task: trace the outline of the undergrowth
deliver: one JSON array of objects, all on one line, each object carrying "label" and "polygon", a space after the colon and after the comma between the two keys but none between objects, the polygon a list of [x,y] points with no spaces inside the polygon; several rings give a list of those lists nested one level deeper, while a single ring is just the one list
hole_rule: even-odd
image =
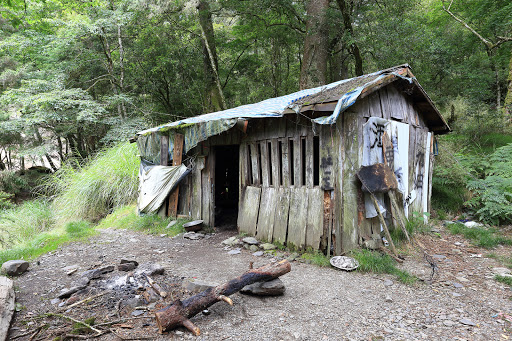
[{"label": "undergrowth", "polygon": [[301,259],[307,260],[312,264],[322,267],[329,267],[331,266],[329,257],[318,251],[316,252],[311,251],[313,250],[307,250],[309,251],[301,255]]},{"label": "undergrowth", "polygon": [[499,275],[495,275],[494,279],[499,282],[503,283],[512,287],[512,277],[508,276]]},{"label": "undergrowth", "polygon": [[350,256],[356,259],[360,263],[356,271],[376,273],[382,274],[383,273],[394,275],[400,282],[407,284],[412,284],[416,282],[417,278],[407,272],[396,267],[393,259],[387,255],[365,249],[351,251]]},{"label": "undergrowth", "polygon": [[512,245],[512,239],[507,238],[501,235],[497,229],[493,228],[475,227],[471,228],[467,227],[463,224],[459,223],[456,223],[447,225],[448,230],[453,234],[459,234],[470,240],[477,246],[489,249],[493,248],[499,245]]},{"label": "undergrowth", "polygon": [[511,269],[512,269],[512,257],[509,257],[498,255],[494,253],[490,253],[486,255],[486,257],[495,259],[505,266]]}]

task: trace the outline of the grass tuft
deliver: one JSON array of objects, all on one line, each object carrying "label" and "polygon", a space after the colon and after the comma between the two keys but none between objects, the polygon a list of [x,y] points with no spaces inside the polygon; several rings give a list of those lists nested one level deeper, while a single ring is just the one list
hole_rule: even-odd
[{"label": "grass tuft", "polygon": [[499,275],[495,275],[494,279],[499,282],[503,283],[507,285],[512,286],[512,277]]},{"label": "grass tuft", "polygon": [[58,224],[64,224],[71,221],[84,220],[95,222],[106,216],[115,208],[134,202],[138,192],[138,172],[139,162],[135,144],[123,143],[98,153],[86,166],[70,163],[63,166],[54,176],[50,177],[44,187],[46,192],[55,195],[53,206]]},{"label": "grass tuft", "polygon": [[387,255],[384,255],[378,252],[364,249],[359,250],[355,250],[351,252],[351,256],[359,262],[359,266],[356,270],[361,272],[382,273],[392,274],[401,282],[407,284],[413,284],[418,279],[407,272],[396,267],[393,259]]},{"label": "grass tuft", "polygon": [[330,262],[330,258],[325,255],[319,251],[315,252],[308,250],[309,251],[301,255],[301,258],[305,260],[309,260],[309,263],[312,264],[322,267],[329,267],[331,266]]},{"label": "grass tuft", "polygon": [[456,223],[447,225],[448,230],[453,234],[461,234],[467,239],[471,240],[476,246],[478,246],[489,249],[493,248],[499,245],[512,245],[512,239],[507,238],[499,234],[499,230],[492,228],[475,227],[471,228],[467,227],[463,224],[459,223]]}]

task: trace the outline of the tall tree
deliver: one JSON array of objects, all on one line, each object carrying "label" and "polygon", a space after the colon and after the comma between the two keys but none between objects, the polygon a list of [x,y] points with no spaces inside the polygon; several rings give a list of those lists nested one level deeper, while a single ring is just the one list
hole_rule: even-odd
[{"label": "tall tree", "polygon": [[327,11],[329,7],[329,0],[309,0],[306,9],[307,13],[306,26],[306,33],[304,41],[303,58],[301,68],[299,85],[300,89],[310,88],[325,84],[327,80],[327,62],[329,54],[328,47],[328,38]]}]

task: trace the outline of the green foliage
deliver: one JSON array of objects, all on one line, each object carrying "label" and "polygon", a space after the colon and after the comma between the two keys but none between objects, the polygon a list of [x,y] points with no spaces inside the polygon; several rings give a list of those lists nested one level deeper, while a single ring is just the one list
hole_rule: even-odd
[{"label": "green foliage", "polygon": [[27,181],[17,173],[13,171],[7,170],[3,170],[5,171],[0,171],[0,191],[6,192],[12,194],[17,194],[27,186]]},{"label": "green foliage", "polygon": [[486,255],[486,257],[495,259],[507,267],[512,269],[512,257],[508,256],[501,256],[494,253],[490,253]]},{"label": "green foliage", "polygon": [[376,273],[382,274],[383,273],[394,275],[400,282],[408,284],[412,284],[416,282],[417,278],[402,270],[396,267],[393,259],[387,255],[378,252],[365,249],[351,251],[350,256],[356,259],[360,263],[356,271]]},{"label": "green foliage", "polygon": [[497,229],[491,228],[476,227],[470,228],[467,227],[463,224],[457,223],[447,225],[448,230],[453,234],[461,234],[467,239],[471,240],[475,245],[488,249],[493,248],[499,245],[512,245],[512,239],[507,238],[501,235]]},{"label": "green foliage", "polygon": [[489,167],[485,173],[485,178],[473,180],[468,182],[468,187],[474,194],[472,198],[465,203],[474,210],[479,219],[486,222],[497,225],[512,222],[512,143],[496,149],[489,159]]},{"label": "green foliage", "polygon": [[13,194],[7,193],[0,190],[0,213],[1,211],[1,210],[6,209],[13,208],[14,204],[12,203],[11,199],[13,196]]},{"label": "green foliage", "polygon": [[136,230],[152,234],[166,234],[171,237],[176,235],[185,231],[182,225],[190,220],[180,218],[171,228],[166,228],[172,219],[171,217],[164,219],[155,214],[150,214],[142,216],[137,216],[136,211],[136,205],[128,205],[119,207],[99,222],[97,226],[98,229],[107,228],[112,228]]},{"label": "green foliage", "polygon": [[48,180],[45,186],[47,193],[55,193],[55,198],[52,206],[58,221],[62,223],[77,220],[97,221],[104,217],[114,209],[132,202],[136,199],[138,187],[138,169],[140,161],[137,156],[135,144],[123,143],[98,153],[87,165],[83,166],[76,164],[67,164]]}]

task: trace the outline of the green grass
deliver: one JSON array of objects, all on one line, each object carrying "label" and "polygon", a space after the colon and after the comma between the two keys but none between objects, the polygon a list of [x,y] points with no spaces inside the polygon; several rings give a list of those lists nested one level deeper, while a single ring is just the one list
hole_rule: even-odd
[{"label": "green grass", "polygon": [[512,239],[507,238],[501,235],[497,229],[493,228],[485,228],[481,227],[467,228],[464,224],[458,223],[447,225],[448,230],[453,234],[459,234],[472,241],[474,245],[489,249],[493,248],[499,245],[512,245]]},{"label": "green grass", "polygon": [[96,222],[110,213],[116,208],[134,202],[138,193],[138,175],[139,161],[135,144],[122,143],[99,153],[84,166],[76,163],[63,166],[55,175],[49,178],[44,187],[46,193],[54,194],[53,208],[57,222],[62,225],[69,221],[84,220]]},{"label": "green grass", "polygon": [[0,249],[12,247],[32,238],[42,232],[48,231],[54,227],[54,216],[49,203],[43,200],[35,200],[33,201],[28,201],[19,206],[14,207],[10,209],[0,211],[0,238],[3,242]]},{"label": "green grass", "polygon": [[416,282],[417,278],[405,271],[397,268],[393,259],[387,255],[384,255],[378,252],[363,249],[353,251],[349,254],[359,262],[359,266],[356,271],[382,274],[384,273],[393,275],[401,282],[407,284],[412,284]]},{"label": "green grass", "polygon": [[307,250],[309,251],[305,253],[300,256],[300,257],[305,260],[309,260],[309,263],[312,264],[322,267],[329,267],[331,266],[330,262],[330,258],[320,252],[314,252],[311,250]]},{"label": "green grass", "polygon": [[109,215],[99,222],[96,228],[109,228],[128,229],[153,234],[166,234],[170,236],[174,236],[184,231],[183,224],[189,221],[188,219],[177,219],[177,223],[170,228],[167,228],[168,224],[175,219],[169,218],[164,219],[155,214],[149,214],[142,216],[137,216],[136,212],[136,208],[134,204],[122,206],[116,209]]},{"label": "green grass", "polygon": [[499,282],[503,283],[507,285],[512,286],[512,277],[499,275],[495,275],[494,279]]}]

